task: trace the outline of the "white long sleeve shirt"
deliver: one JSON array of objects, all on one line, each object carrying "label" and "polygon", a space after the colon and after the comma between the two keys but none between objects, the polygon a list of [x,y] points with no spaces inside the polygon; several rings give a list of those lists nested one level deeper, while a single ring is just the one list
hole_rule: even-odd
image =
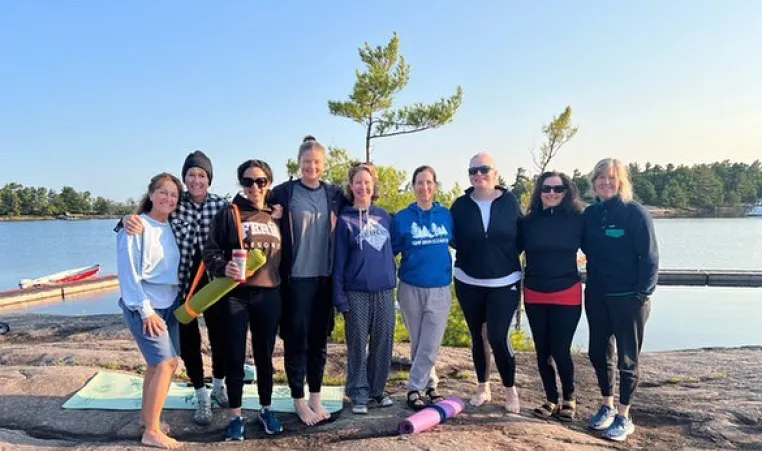
[{"label": "white long sleeve shirt", "polygon": [[128,235],[124,229],[120,230],[117,236],[117,269],[122,301],[128,309],[138,311],[144,320],[155,313],[154,309],[165,309],[171,307],[177,296],[179,289],[178,269],[180,257],[178,248],[170,224],[159,222],[142,213],[139,217],[143,223],[143,235]]}]

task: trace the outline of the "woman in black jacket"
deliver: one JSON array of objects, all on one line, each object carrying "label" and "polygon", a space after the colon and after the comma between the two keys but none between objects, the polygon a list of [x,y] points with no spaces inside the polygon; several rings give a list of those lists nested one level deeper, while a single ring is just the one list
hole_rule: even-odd
[{"label": "woman in black jacket", "polygon": [[482,332],[485,325],[488,342],[493,351],[503,385],[509,389],[505,406],[510,413],[519,413],[520,405],[514,382],[515,376],[515,355],[510,343],[510,324],[518,305],[521,274],[517,241],[521,214],[518,203],[512,194],[497,184],[498,176],[494,160],[489,153],[479,153],[471,159],[468,171],[472,187],[454,202],[451,208],[454,240],[452,244],[456,251],[453,273],[457,297],[468,325],[472,341],[472,354],[479,384],[478,392],[471,400],[471,404],[477,406],[491,400],[489,381],[489,350],[483,338]]},{"label": "woman in black jacket", "polygon": [[[632,396],[636,390],[639,378],[638,361],[643,341],[645,326],[651,310],[650,297],[657,285],[659,253],[652,219],[646,209],[632,199],[632,186],[627,168],[620,160],[605,159],[596,164],[591,178],[598,202],[585,209],[585,232],[582,248],[587,257],[587,277],[585,295],[585,309],[589,327],[589,358],[595,370],[602,397],[602,404],[598,411],[589,421],[588,425],[591,429],[603,431],[603,437],[615,441],[624,441],[636,429],[629,415]],[[619,374],[619,405],[615,410],[613,393],[615,374],[613,340],[616,344]]]},{"label": "woman in black jacket", "polygon": [[[322,405],[320,395],[327,355],[327,341],[333,327],[332,273],[333,269],[334,235],[338,214],[345,201],[341,188],[321,180],[325,170],[326,150],[313,136],[306,136],[300,146],[297,159],[301,174],[299,179],[286,181],[273,189],[271,203],[281,206],[283,214],[280,226],[283,244],[280,271],[282,283],[283,314],[281,322],[281,335],[284,341],[285,367],[296,413],[302,422],[310,427],[331,417]],[[305,400],[305,378],[310,390],[309,401]]]},{"label": "woman in black jacket", "polygon": [[[576,415],[576,403],[574,397],[574,366],[570,350],[573,337],[581,315],[582,289],[577,263],[577,254],[580,247],[584,231],[584,219],[582,213],[582,204],[576,187],[566,174],[554,172],[544,172],[536,181],[527,216],[521,222],[521,244],[525,252],[524,301],[535,346],[539,371],[546,395],[546,402],[534,409],[534,414],[544,419],[556,414],[561,421],[572,421]],[[556,367],[562,384],[563,400],[559,406],[559,395],[556,383]]]}]

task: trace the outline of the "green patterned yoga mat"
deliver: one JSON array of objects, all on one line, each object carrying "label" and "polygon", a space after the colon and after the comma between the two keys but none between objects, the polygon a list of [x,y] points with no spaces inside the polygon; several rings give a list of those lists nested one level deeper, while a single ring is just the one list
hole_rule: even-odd
[{"label": "green patterned yoga mat", "polygon": [[[105,371],[100,371],[81,389],[61,406],[66,409],[139,410],[141,405],[143,377],[139,376]],[[164,407],[166,409],[196,409],[195,393],[193,388],[182,383],[173,382]],[[324,387],[321,392],[323,406],[331,413],[339,412],[343,406],[343,387]],[[272,409],[278,412],[294,412],[290,391],[287,386],[276,385],[273,390]],[[243,409],[250,410],[255,410],[260,408],[256,384],[244,385]]]}]

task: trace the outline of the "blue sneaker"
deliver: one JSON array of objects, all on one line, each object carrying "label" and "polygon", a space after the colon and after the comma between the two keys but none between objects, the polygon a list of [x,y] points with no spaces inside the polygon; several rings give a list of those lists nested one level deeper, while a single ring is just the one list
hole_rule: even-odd
[{"label": "blue sneaker", "polygon": [[243,417],[234,417],[230,422],[227,429],[225,441],[244,441],[244,435],[245,425]]},{"label": "blue sneaker", "polygon": [[263,426],[266,433],[269,435],[279,434],[283,432],[283,428],[281,424],[274,414],[271,409],[267,408],[267,409],[264,408],[260,410],[259,419]]},{"label": "blue sneaker", "polygon": [[627,437],[635,431],[635,427],[631,419],[617,414],[612,425],[603,432],[602,436],[603,438],[619,442],[625,441]]},{"label": "blue sneaker", "polygon": [[598,411],[594,416],[589,419],[588,426],[589,428],[597,431],[601,431],[605,430],[611,426],[614,421],[614,417],[616,416],[616,412],[614,408],[602,405]]}]

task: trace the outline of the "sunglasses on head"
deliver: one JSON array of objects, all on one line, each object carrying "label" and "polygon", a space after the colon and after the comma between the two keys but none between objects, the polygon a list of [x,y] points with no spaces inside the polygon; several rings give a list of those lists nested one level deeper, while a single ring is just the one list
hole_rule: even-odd
[{"label": "sunglasses on head", "polygon": [[468,174],[472,176],[478,174],[476,173],[480,173],[484,175],[488,174],[492,169],[493,168],[487,165],[483,165],[483,166],[474,167],[470,167],[468,170]]},{"label": "sunglasses on head", "polygon": [[264,189],[268,185],[269,181],[266,177],[251,178],[249,177],[243,177],[241,180],[241,186],[247,188],[251,188],[255,185],[260,189]]},{"label": "sunglasses on head", "polygon": [[563,193],[568,189],[567,186],[563,185],[543,185],[541,189],[542,194],[543,193],[549,193],[554,192],[559,194]]}]

